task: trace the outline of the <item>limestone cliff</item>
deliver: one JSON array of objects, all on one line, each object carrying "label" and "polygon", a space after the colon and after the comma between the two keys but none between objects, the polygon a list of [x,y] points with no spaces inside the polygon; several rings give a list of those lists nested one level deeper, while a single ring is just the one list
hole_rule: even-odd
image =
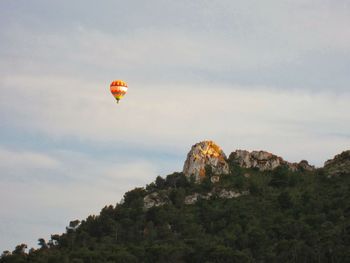
[{"label": "limestone cliff", "polygon": [[213,175],[229,174],[229,168],[226,156],[219,146],[212,141],[202,141],[192,146],[190,151],[184,164],[183,172],[185,176],[189,178],[193,175],[197,182],[204,178],[206,175],[206,166],[210,167]]}]

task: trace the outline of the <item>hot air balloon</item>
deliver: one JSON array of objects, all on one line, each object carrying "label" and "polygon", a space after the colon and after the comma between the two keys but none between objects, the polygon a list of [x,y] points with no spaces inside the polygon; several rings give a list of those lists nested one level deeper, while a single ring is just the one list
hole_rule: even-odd
[{"label": "hot air balloon", "polygon": [[121,80],[114,80],[110,85],[110,90],[112,94],[115,98],[117,101],[118,104],[119,102],[119,100],[127,93],[128,87],[127,83]]}]

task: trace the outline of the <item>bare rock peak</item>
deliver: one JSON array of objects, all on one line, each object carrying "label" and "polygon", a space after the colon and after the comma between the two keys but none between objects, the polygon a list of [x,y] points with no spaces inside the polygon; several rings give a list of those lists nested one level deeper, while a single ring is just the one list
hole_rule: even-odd
[{"label": "bare rock peak", "polygon": [[206,166],[210,167],[213,175],[228,174],[229,172],[229,167],[227,161],[226,155],[219,146],[212,141],[202,141],[192,146],[190,151],[184,164],[183,172],[187,178],[193,176],[197,182],[204,178],[206,175]]},{"label": "bare rock peak", "polygon": [[[303,160],[298,163],[292,163],[285,160],[281,157],[266,151],[257,151],[237,150],[231,153],[228,159],[222,149],[214,142],[210,140],[206,140],[193,145],[187,156],[183,169],[185,176],[189,178],[193,175],[197,183],[199,182],[207,176],[206,167],[210,167],[211,173],[211,181],[214,183],[220,181],[220,175],[229,174],[229,167],[228,163],[234,163],[243,168],[255,168],[261,171],[270,171],[282,166],[288,167],[292,171],[314,171],[316,168],[305,160]],[[348,174],[350,170],[350,149],[337,155],[332,159],[326,161],[323,168],[332,175]]]},{"label": "bare rock peak", "polygon": [[301,170],[306,171],[311,171],[316,170],[314,166],[310,165],[307,161],[303,160],[298,163],[291,163],[286,161],[281,157],[265,151],[254,151],[250,152],[245,150],[237,150],[231,153],[228,159],[222,149],[213,141],[208,140],[197,143],[193,145],[185,160],[183,172],[187,178],[194,176],[197,183],[207,176],[206,173],[206,166],[210,167],[211,171],[211,180],[215,182],[219,181],[219,175],[229,174],[229,169],[228,160],[233,163],[234,163],[243,168],[256,168],[262,171],[269,171],[281,166],[285,166],[293,171],[297,171]]}]

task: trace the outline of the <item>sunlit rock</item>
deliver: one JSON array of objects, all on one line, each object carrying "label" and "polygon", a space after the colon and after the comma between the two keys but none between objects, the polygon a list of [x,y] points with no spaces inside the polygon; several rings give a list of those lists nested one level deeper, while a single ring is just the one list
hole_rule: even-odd
[{"label": "sunlit rock", "polygon": [[[190,151],[184,164],[183,172],[187,178],[191,178],[192,175],[197,183],[200,181],[206,176],[206,166],[210,167],[212,175],[229,174],[229,168],[228,164],[226,160],[226,156],[219,146],[212,141],[203,141],[192,146]],[[217,178],[213,179],[217,181]]]}]

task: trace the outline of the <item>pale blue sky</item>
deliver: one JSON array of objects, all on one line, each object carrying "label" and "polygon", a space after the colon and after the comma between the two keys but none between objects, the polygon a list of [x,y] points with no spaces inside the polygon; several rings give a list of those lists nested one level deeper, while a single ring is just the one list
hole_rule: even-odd
[{"label": "pale blue sky", "polygon": [[[263,1],[83,1],[5,0],[0,2],[0,206],[0,250],[11,249],[21,241],[33,247],[39,237],[48,238],[51,233],[61,233],[70,220],[86,218],[89,214],[97,214],[102,207],[119,201],[127,190],[150,183],[157,176],[181,170],[187,153],[193,144],[204,139],[215,140],[227,154],[237,149],[268,150],[290,161],[305,159],[317,166],[341,151],[350,148],[350,119],[349,115],[350,83],[350,1],[275,0]],[[129,83],[129,92],[118,106],[109,92],[110,81],[121,78]]]}]

